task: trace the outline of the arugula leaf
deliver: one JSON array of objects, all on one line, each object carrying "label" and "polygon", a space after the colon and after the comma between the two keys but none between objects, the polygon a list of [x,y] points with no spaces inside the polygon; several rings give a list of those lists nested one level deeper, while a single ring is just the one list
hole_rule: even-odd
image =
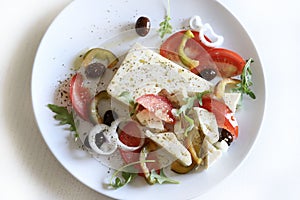
[{"label": "arugula leaf", "polygon": [[123,92],[118,96],[124,99],[129,105],[131,108],[132,106],[132,113],[131,111],[130,116],[132,116],[137,113],[134,112],[136,112],[136,108],[138,104],[134,102],[134,99],[133,98],[128,91],[125,91]]},{"label": "arugula leaf", "polygon": [[55,113],[54,118],[55,119],[59,121],[59,125],[70,125],[69,130],[75,132],[75,140],[77,140],[79,136],[77,132],[77,131],[74,120],[72,112],[69,112],[67,108],[65,107],[52,104],[49,104],[47,105],[50,110]]},{"label": "arugula leaf", "polygon": [[183,116],[184,114],[184,119],[189,123],[189,127],[187,128],[186,129],[184,133],[184,136],[187,137],[189,132],[194,128],[194,120],[184,113]]},{"label": "arugula leaf", "polygon": [[152,168],[150,175],[150,179],[154,182],[161,184],[166,183],[179,184],[179,182],[168,177],[164,174],[163,170],[160,171],[160,174],[159,174],[153,169]]},{"label": "arugula leaf", "polygon": [[158,31],[160,33],[160,37],[162,38],[166,35],[164,34],[168,34],[172,33],[172,29],[173,29],[172,25],[170,23],[171,18],[170,15],[170,0],[168,0],[168,7],[167,14],[164,19],[164,21],[162,21],[159,25],[160,27]]},{"label": "arugula leaf", "polygon": [[126,91],[123,92],[118,96],[124,99],[128,104],[134,108],[136,105],[136,104],[133,99],[133,98],[130,94],[130,92]]},{"label": "arugula leaf", "polygon": [[[117,189],[122,187],[126,185],[132,181],[137,175],[136,169],[133,168],[134,165],[144,162],[155,162],[155,160],[140,160],[142,161],[138,161],[130,163],[126,165],[115,171],[115,172],[112,176],[110,181],[110,185],[112,188]],[[120,174],[121,172],[122,178],[118,177],[119,172]],[[127,171],[124,170],[127,169]],[[126,172],[129,171],[131,172]]]},{"label": "arugula leaf", "polygon": [[187,98],[186,100],[186,104],[182,105],[179,110],[175,113],[176,116],[180,116],[178,115],[182,114],[185,120],[189,123],[189,127],[185,130],[184,134],[187,138],[188,131],[189,132],[193,129],[194,125],[194,120],[187,115],[186,114],[194,105],[195,101],[198,100],[199,104],[202,105],[202,97],[206,94],[210,93],[210,91],[203,91],[205,92],[197,93],[195,96]]},{"label": "arugula leaf", "polygon": [[252,77],[252,72],[250,68],[251,63],[254,62],[252,58],[250,58],[246,63],[243,69],[242,73],[240,77],[241,79],[241,83],[237,84],[237,88],[234,88],[233,91],[236,92],[241,92],[243,96],[243,94],[245,94],[249,96],[253,99],[256,99],[256,97],[254,93],[251,89],[250,87],[254,84],[253,83],[251,79]]},{"label": "arugula leaf", "polygon": [[196,94],[197,99],[200,106],[202,106],[202,100],[203,96],[210,93],[210,91],[206,90],[206,91],[199,93]]},{"label": "arugula leaf", "polygon": [[124,170],[122,173],[122,178],[124,179],[119,178],[121,177],[116,177],[114,181],[111,182],[110,186],[111,186],[115,189],[121,188],[122,187],[126,185],[132,181],[137,175],[137,173],[125,172]]}]

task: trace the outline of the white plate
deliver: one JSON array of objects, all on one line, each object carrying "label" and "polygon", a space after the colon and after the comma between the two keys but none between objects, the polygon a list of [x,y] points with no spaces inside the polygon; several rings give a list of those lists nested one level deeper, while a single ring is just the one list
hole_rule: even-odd
[{"label": "white plate", "polygon": [[[108,190],[102,185],[104,179],[110,176],[109,169],[102,165],[83,151],[73,142],[69,132],[63,127],[57,125],[57,121],[53,120],[53,114],[45,105],[54,102],[54,93],[59,81],[65,79],[68,74],[76,56],[81,52],[92,47],[97,47],[113,38],[121,32],[130,32],[134,26],[136,20],[140,15],[149,16],[154,32],[165,15],[168,1],[160,0],[145,1],[135,0],[112,0],[108,1],[92,0],[75,0],[57,17],[49,28],[41,43],[35,59],[32,77],[32,98],[34,111],[39,128],[49,148],[59,161],[70,173],[84,184],[98,192],[113,198],[122,199],[168,199],[171,195],[173,199],[188,199],[196,197],[206,192],[234,171],[248,154],[257,136],[262,121],[265,102],[265,86],[261,62],[254,46],[246,31],[232,14],[216,1],[206,0],[179,0],[171,2],[171,9],[172,25],[176,30],[187,26],[189,18],[193,15],[200,15],[205,22],[209,22],[214,28],[217,33],[221,33],[225,38],[224,46],[238,52],[245,58],[253,57],[255,62],[252,66],[254,85],[253,89],[257,97],[255,101],[245,98],[243,110],[238,114],[237,118],[240,125],[240,134],[238,140],[231,146],[230,150],[207,171],[200,173],[184,175],[175,175],[174,179],[179,180],[181,184],[175,185],[169,184],[148,186],[142,178],[138,178],[135,183],[115,191]],[[133,44],[137,39],[147,44],[151,44],[151,39],[147,38],[131,37],[125,41]],[[112,44],[112,48],[120,47],[129,48],[118,42]]]}]

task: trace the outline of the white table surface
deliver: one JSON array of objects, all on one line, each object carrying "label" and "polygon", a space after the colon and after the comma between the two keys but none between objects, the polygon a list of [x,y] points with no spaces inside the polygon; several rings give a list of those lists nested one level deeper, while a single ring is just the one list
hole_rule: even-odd
[{"label": "white table surface", "polygon": [[[253,40],[262,59],[266,81],[267,93],[267,100],[264,120],[260,130],[259,137],[247,158],[235,172],[199,199],[204,200],[217,199],[240,200],[264,200],[268,199],[277,200],[285,199],[290,200],[300,199],[300,131],[298,127],[300,123],[299,115],[300,111],[299,101],[300,86],[299,82],[300,66],[298,59],[300,55],[300,6],[297,0],[254,0],[250,1],[242,0],[220,0],[239,20],[248,31]],[[78,181],[64,169],[47,148],[35,122],[31,104],[30,85],[32,66],[36,50],[43,35],[53,19],[72,0],[53,0],[49,1],[37,0],[14,0],[8,1],[0,0],[0,89],[1,93],[0,144],[1,155],[0,164],[0,199],[7,200],[13,199],[44,200],[62,199],[71,200],[83,199],[90,200],[98,199],[105,200],[110,199],[95,192]]]}]

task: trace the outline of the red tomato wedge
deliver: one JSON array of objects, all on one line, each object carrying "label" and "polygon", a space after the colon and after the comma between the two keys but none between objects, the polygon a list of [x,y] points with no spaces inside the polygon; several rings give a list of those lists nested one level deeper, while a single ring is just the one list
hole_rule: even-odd
[{"label": "red tomato wedge", "polygon": [[76,113],[83,119],[87,121],[89,121],[89,110],[91,99],[91,95],[88,89],[83,86],[83,78],[81,74],[75,74],[72,78],[70,82],[70,97],[72,106]]},{"label": "red tomato wedge", "polygon": [[171,111],[172,111],[172,107],[173,108],[171,103],[166,97],[158,95],[152,94],[146,94],[136,99],[136,102],[142,106],[150,112],[154,113],[155,116],[164,121],[168,123],[175,123],[175,120],[173,115]]},{"label": "red tomato wedge", "polygon": [[[198,60],[200,65],[190,70],[195,74],[199,75],[202,70],[207,69],[212,69],[216,71],[218,75],[224,78],[236,76],[241,74],[246,62],[240,55],[235,52],[228,49],[220,48],[214,48],[205,46],[199,39],[199,32],[193,30],[194,38],[188,40],[184,49],[185,52],[188,57],[194,60]],[[173,61],[179,64],[183,65],[180,60],[178,53],[178,50],[183,36],[186,31],[179,31],[168,38],[161,46],[160,50],[160,54],[168,59]],[[206,40],[210,41],[207,37]]]},{"label": "red tomato wedge", "polygon": [[216,117],[217,123],[219,127],[219,128],[223,128],[225,129],[232,134],[233,138],[237,138],[238,136],[238,124],[236,119],[234,115],[230,109],[226,106],[226,104],[216,99],[214,99],[208,96],[204,96],[202,100],[202,107],[210,112],[214,113],[214,114]]}]

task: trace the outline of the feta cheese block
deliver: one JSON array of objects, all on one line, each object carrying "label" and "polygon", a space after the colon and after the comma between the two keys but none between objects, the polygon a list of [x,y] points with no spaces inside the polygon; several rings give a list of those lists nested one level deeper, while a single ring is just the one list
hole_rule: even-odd
[{"label": "feta cheese block", "polygon": [[166,89],[169,93],[173,93],[177,91],[186,91],[188,95],[190,93],[202,92],[207,90],[211,91],[213,87],[212,83],[205,80],[186,69],[167,59],[157,53],[138,44],[135,44],[128,53],[114,76],[108,86],[107,91],[110,95],[128,105],[128,101],[124,100],[125,99],[119,96],[124,92],[128,92],[131,97],[135,100],[139,97],[145,94],[158,94],[162,89]]},{"label": "feta cheese block", "polygon": [[165,130],[163,122],[158,118],[156,117],[154,113],[147,111],[149,110],[144,109],[136,114],[136,117],[139,122],[144,126],[149,127],[147,128],[153,129],[157,131],[161,131]]},{"label": "feta cheese block", "polygon": [[240,101],[241,97],[241,93],[224,93],[224,97],[223,98],[225,103],[233,113],[235,113],[238,105]]},{"label": "feta cheese block", "polygon": [[194,107],[192,111],[193,115],[193,117],[195,120],[195,125],[198,127],[200,127],[203,133],[206,137],[208,141],[212,144],[216,143],[219,139],[219,134],[218,127],[215,115],[212,113],[202,108],[198,107]]},{"label": "feta cheese block", "polygon": [[201,147],[201,156],[199,157],[202,157],[204,161],[203,163],[205,167],[205,168],[209,168],[213,163],[221,157],[222,153],[222,151],[218,149],[212,144],[208,141],[207,136],[206,136],[203,141],[203,143]]},{"label": "feta cheese block", "polygon": [[155,133],[150,132],[152,131],[146,130],[145,133],[146,136],[162,147],[177,159],[181,161],[185,166],[190,166],[192,163],[192,158],[190,152],[186,149],[184,145],[177,140],[176,136],[173,132]]},{"label": "feta cheese block", "polygon": [[223,152],[227,152],[227,151],[229,148],[229,146],[225,140],[223,140],[214,144],[215,147]]}]

